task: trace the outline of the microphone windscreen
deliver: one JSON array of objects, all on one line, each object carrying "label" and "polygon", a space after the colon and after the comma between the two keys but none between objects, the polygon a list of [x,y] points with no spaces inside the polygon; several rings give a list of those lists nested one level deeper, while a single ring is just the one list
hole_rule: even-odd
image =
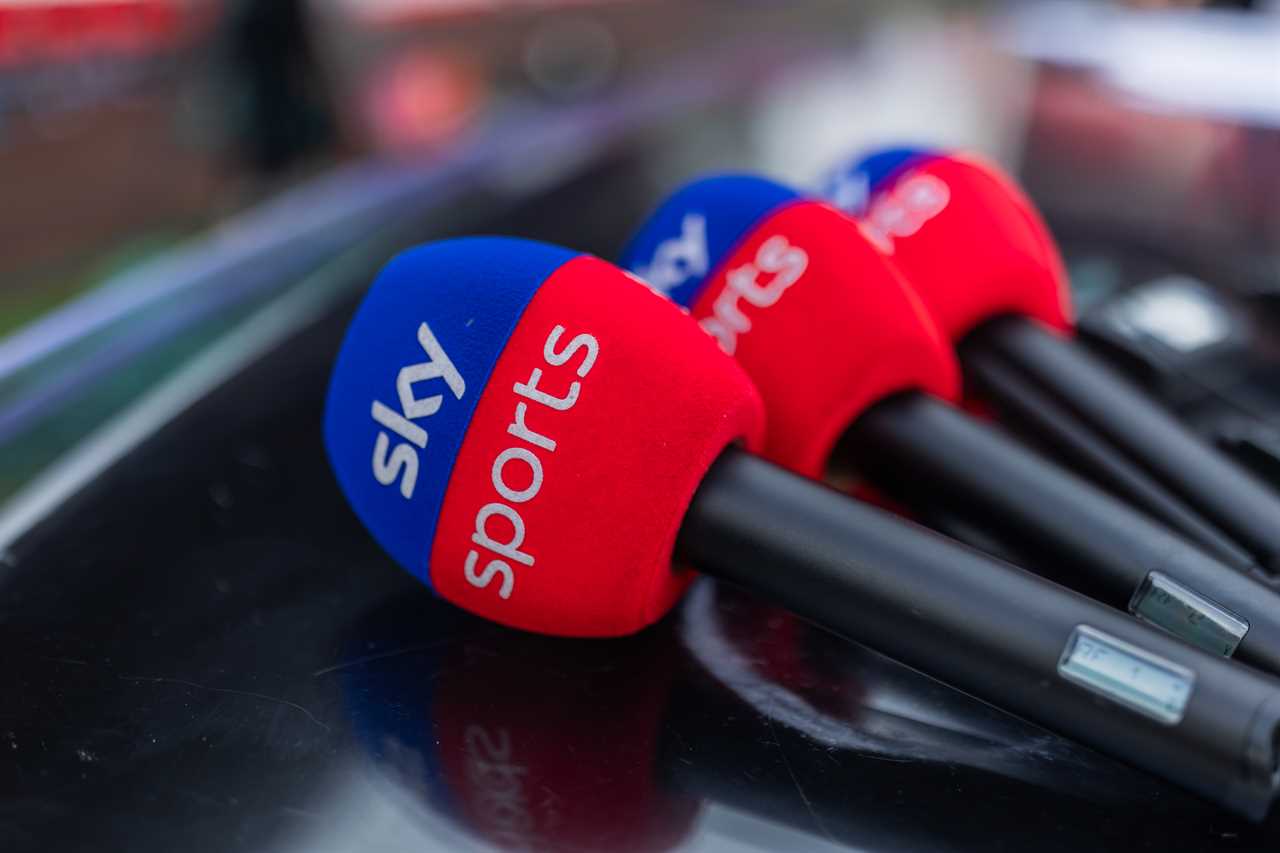
[{"label": "microphone windscreen", "polygon": [[721,175],[695,181],[670,196],[636,233],[620,261],[685,306],[746,369],[765,400],[770,422],[765,456],[808,477],[822,475],[836,442],[863,410],[880,400],[899,391],[922,390],[953,400],[958,394],[958,373],[953,352],[904,278],[861,233],[857,223],[827,204],[803,197],[771,180],[747,175]]},{"label": "microphone windscreen", "polygon": [[508,238],[469,238],[432,244],[401,254],[383,269],[352,320],[333,369],[325,415],[325,443],[340,486],[365,526],[394,559],[443,597],[472,612],[513,627],[566,636],[610,636],[634,632],[659,618],[681,594],[692,574],[671,569],[676,532],[694,492],[713,460],[734,441],[758,446],[764,430],[760,398],[742,370],[672,304],[606,261],[543,244]]},{"label": "microphone windscreen", "polygon": [[822,194],[861,223],[865,233],[900,270],[920,295],[947,336],[956,341],[988,318],[1007,313],[1028,315],[1061,332],[1071,330],[1070,296],[1064,266],[1048,229],[1031,202],[1007,174],[978,157],[919,148],[890,148],[853,158],[831,170]]}]

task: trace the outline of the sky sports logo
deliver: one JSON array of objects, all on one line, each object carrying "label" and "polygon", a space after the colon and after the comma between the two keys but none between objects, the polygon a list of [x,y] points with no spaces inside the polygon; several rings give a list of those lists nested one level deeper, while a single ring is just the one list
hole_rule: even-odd
[{"label": "sky sports logo", "polygon": [[[911,172],[884,191],[875,193],[867,204],[865,200],[862,205],[867,212],[857,219],[861,232],[884,254],[893,254],[895,239],[907,238],[915,234],[929,221],[944,211],[950,201],[951,195],[948,185],[935,175],[923,172]],[[852,215],[854,211],[837,200],[838,206]]]},{"label": "sky sports logo", "polygon": [[[752,322],[742,311],[743,303],[759,308],[771,307],[802,276],[808,265],[808,256],[803,250],[790,244],[785,237],[776,234],[760,247],[754,260],[727,272],[724,286],[714,301],[710,315],[699,321],[702,328],[710,334],[727,354],[734,355],[739,336],[751,330]],[[711,268],[707,234],[707,219],[703,213],[689,212],[682,217],[680,233],[659,243],[649,264],[635,267],[636,275],[653,290],[672,298],[673,291],[691,280],[704,280]]]},{"label": "sky sports logo", "polygon": [[[500,599],[510,599],[515,586],[515,565],[533,566],[535,557],[523,549],[527,527],[519,508],[537,496],[544,482],[543,454],[555,454],[558,442],[533,424],[550,414],[565,412],[577,406],[584,379],[594,366],[600,350],[596,337],[587,333],[569,334],[562,324],[551,327],[540,349],[544,365],[532,368],[527,381],[517,381],[511,389],[516,399],[511,420],[503,432],[517,441],[497,454],[488,469],[495,494],[476,511],[471,541],[475,546],[466,555],[462,572],[470,585],[483,589],[499,581],[494,587]],[[421,421],[440,412],[448,395],[461,402],[466,392],[466,382],[427,322],[420,322],[416,337],[426,360],[400,367],[395,380],[398,409],[374,398],[369,412],[380,428],[374,441],[371,465],[373,478],[384,487],[396,487],[405,501],[412,500],[419,481],[421,452],[427,448],[429,436]],[[545,368],[568,368],[576,377],[556,393],[543,389]]]},{"label": "sky sports logo", "polygon": [[709,272],[709,256],[706,232],[706,217],[701,213],[690,212],[685,214],[681,222],[681,233],[659,244],[649,264],[635,267],[635,273],[651,287],[658,292],[669,295],[673,290],[692,278],[702,278]]},{"label": "sky sports logo", "polygon": [[[427,432],[417,421],[438,413],[444,400],[444,392],[416,397],[415,385],[432,380],[441,380],[456,400],[462,400],[466,387],[464,380],[426,322],[421,322],[416,338],[428,359],[401,368],[397,375],[396,384],[399,412],[375,399],[371,404],[372,419],[384,428],[376,436],[372,458],[372,474],[382,486],[390,486],[398,480],[400,493],[407,501],[413,497],[419,470],[419,452],[425,450],[429,437]],[[403,440],[392,449],[388,430]]]},{"label": "sky sports logo", "polygon": [[743,303],[758,309],[767,309],[777,303],[788,289],[801,279],[809,265],[809,256],[803,249],[791,244],[784,235],[772,235],[760,245],[753,260],[729,271],[725,277],[725,284],[712,302],[711,315],[700,320],[700,325],[715,338],[724,352],[730,355],[735,355],[739,337],[752,329],[752,320],[743,310]]}]

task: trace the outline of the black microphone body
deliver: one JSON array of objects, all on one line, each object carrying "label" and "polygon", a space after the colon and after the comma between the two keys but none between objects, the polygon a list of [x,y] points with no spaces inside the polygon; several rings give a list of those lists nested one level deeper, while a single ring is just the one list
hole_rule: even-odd
[{"label": "black microphone body", "polygon": [[909,507],[938,507],[1009,544],[1039,571],[1062,566],[1054,579],[1122,610],[1126,610],[1212,653],[1231,656],[1280,675],[1280,593],[1256,578],[1225,565],[1125,503],[1031,452],[999,431],[930,396],[910,391],[879,402],[860,417],[845,439],[854,462],[873,484]]},{"label": "black microphone body", "polygon": [[831,489],[739,451],[729,450],[715,463],[696,494],[677,538],[677,555],[703,571],[760,592],[806,618],[931,675],[981,699],[1177,783],[1209,799],[1257,818],[1266,812],[1280,782],[1280,681],[1194,648],[1081,595],[873,507],[837,497]]},{"label": "black microphone body", "polygon": [[[1084,350],[1025,316],[999,316],[984,322],[966,336],[959,348],[961,361],[976,390],[999,410],[1009,409],[1018,418],[1034,417],[1035,406],[1021,402],[1026,386],[1040,389],[1068,415],[1135,462],[1145,472],[1253,555],[1258,564],[1269,573],[1280,573],[1280,495],[1195,436],[1165,410]],[[1050,430],[1045,433],[1060,456],[1091,475],[1107,479],[1095,461],[1070,442],[1054,440]],[[1162,511],[1139,493],[1129,489],[1124,496],[1157,515]]]},{"label": "black microphone body", "polygon": [[1079,420],[1049,394],[992,353],[979,349],[970,351],[964,369],[968,386],[978,398],[990,397],[993,388],[999,388],[999,423],[1042,455],[1060,460],[1064,466],[1141,510],[1230,566],[1269,579],[1252,555],[1130,458]]}]

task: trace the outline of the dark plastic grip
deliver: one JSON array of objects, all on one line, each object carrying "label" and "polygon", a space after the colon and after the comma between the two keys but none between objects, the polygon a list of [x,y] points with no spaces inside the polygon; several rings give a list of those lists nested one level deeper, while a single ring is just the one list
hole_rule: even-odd
[{"label": "dark plastic grip", "polygon": [[[678,540],[679,553],[705,571],[748,587],[814,621],[1004,709],[1191,789],[1207,798],[1256,818],[1266,813],[1280,779],[1276,758],[1280,725],[1280,683],[1231,661],[1198,651],[1087,598],[872,507],[837,498],[830,489],[732,449],[715,464],[695,497]],[[1132,711],[1061,677],[1058,666],[1069,639],[1083,624],[1194,672],[1194,687],[1179,722],[1170,725]]]}]

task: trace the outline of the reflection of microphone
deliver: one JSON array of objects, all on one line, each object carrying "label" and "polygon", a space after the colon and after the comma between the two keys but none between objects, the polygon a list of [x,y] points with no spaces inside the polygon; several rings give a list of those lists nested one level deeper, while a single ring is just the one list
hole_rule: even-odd
[{"label": "reflection of microphone", "polygon": [[449,660],[441,674],[432,715],[443,776],[449,781],[458,813],[495,843],[511,849],[548,849],[639,851],[672,848],[685,833],[697,812],[697,801],[657,788],[653,766],[657,739],[670,681],[669,654],[661,654],[650,637],[613,644],[583,643],[493,632],[490,643],[461,644],[462,660]]},{"label": "reflection of microphone", "polygon": [[[1070,329],[1069,292],[1063,267],[1049,232],[1030,203],[1011,180],[993,166],[971,157],[919,149],[891,149],[874,153],[835,170],[829,193],[845,202],[846,208],[906,275],[944,331],[959,346],[961,359],[976,393],[992,402],[1012,422],[1021,422],[1071,464],[1209,547],[1228,555],[1219,536],[1179,505],[1183,501],[1247,549],[1268,571],[1280,572],[1280,496],[1193,435],[1167,412],[1064,336]],[[1084,428],[1063,427],[1064,418]]]},{"label": "reflection of microphone", "polygon": [[[1208,817],[1185,799],[1186,813],[1136,776],[1092,754],[953,693],[942,697],[931,680],[813,630],[803,632],[801,658],[824,675],[790,688],[760,676],[768,661],[759,645],[742,640],[768,607],[743,605],[730,589],[701,583],[693,589],[682,617],[681,638],[705,670],[674,695],[672,719],[685,723],[663,742],[670,760],[662,761],[665,785],[862,850],[965,850],[989,848],[997,838],[1011,849],[1034,849],[1043,844],[1045,820],[1053,820],[1055,838],[1069,848],[1096,849],[1133,832],[1107,816],[1146,814],[1141,830],[1182,844]],[[841,710],[817,708],[823,694],[848,683],[856,700]],[[716,606],[726,597],[733,607]],[[757,713],[742,713],[743,703]]]},{"label": "reflection of microphone", "polygon": [[835,447],[836,462],[844,456],[882,492],[916,510],[940,508],[1021,547],[1043,571],[1045,561],[1069,568],[1057,578],[1216,654],[1231,656],[1280,674],[1280,593],[1216,560],[1136,510],[938,399],[957,395],[954,355],[906,282],[874,246],[867,230],[832,208],[763,178],[732,174],[693,181],[674,193],[643,225],[624,254],[624,263],[653,277],[689,307],[693,317],[739,360],[756,382],[770,415],[765,455],[810,476],[821,476]]},{"label": "reflection of microphone", "polygon": [[683,646],[705,674],[773,724],[792,729],[826,748],[897,761],[938,761],[1001,775],[1067,794],[1089,798],[1118,796],[1130,785],[1149,790],[1140,777],[1091,752],[954,691],[944,685],[867,650],[854,648],[825,632],[818,631],[773,606],[751,599],[731,587],[707,582],[694,585],[681,612],[679,627]]},{"label": "reflection of microphone", "polygon": [[390,656],[371,655],[340,674],[359,739],[386,775],[457,829],[506,850],[605,851],[671,850],[686,835],[698,811],[697,799],[658,787],[654,765],[659,731],[668,698],[674,648],[667,633],[652,632],[609,642],[582,642],[517,633],[466,619],[447,627],[423,622],[417,607],[408,601],[388,604],[366,618],[352,644],[360,648],[401,650]]},{"label": "reflection of microphone", "polygon": [[[366,659],[340,672],[357,735],[385,776],[420,797],[419,804],[466,834],[505,849],[568,851],[676,849],[724,806],[767,818],[794,829],[872,848],[930,849],[977,846],[996,832],[1007,842],[1042,837],[1045,814],[1083,847],[1103,840],[1117,808],[1150,815],[1143,828],[1148,843],[1183,841],[1213,813],[1192,801],[954,691],[939,695],[930,680],[720,585],[697,585],[681,620],[631,638],[594,644],[522,635],[462,619],[451,625],[424,623],[412,602],[394,602],[370,614],[353,643]],[[718,663],[747,670],[783,707],[762,706],[705,668],[713,655]],[[824,704],[821,730],[793,725],[787,710]],[[707,632],[729,649],[706,644]]]},{"label": "reflection of microphone", "polygon": [[404,254],[383,270],[352,322],[333,371],[326,411],[325,442],[340,485],[357,513],[387,551],[446,599],[495,621],[548,633],[592,635],[626,634],[658,619],[692,578],[671,568],[673,549],[693,566],[761,592],[791,609],[998,705],[1253,813],[1270,802],[1280,699],[1275,683],[1221,658],[1202,653],[1081,596],[727,446],[760,433],[761,403],[745,376],[679,309],[605,261],[524,240],[478,238],[437,243]]}]

